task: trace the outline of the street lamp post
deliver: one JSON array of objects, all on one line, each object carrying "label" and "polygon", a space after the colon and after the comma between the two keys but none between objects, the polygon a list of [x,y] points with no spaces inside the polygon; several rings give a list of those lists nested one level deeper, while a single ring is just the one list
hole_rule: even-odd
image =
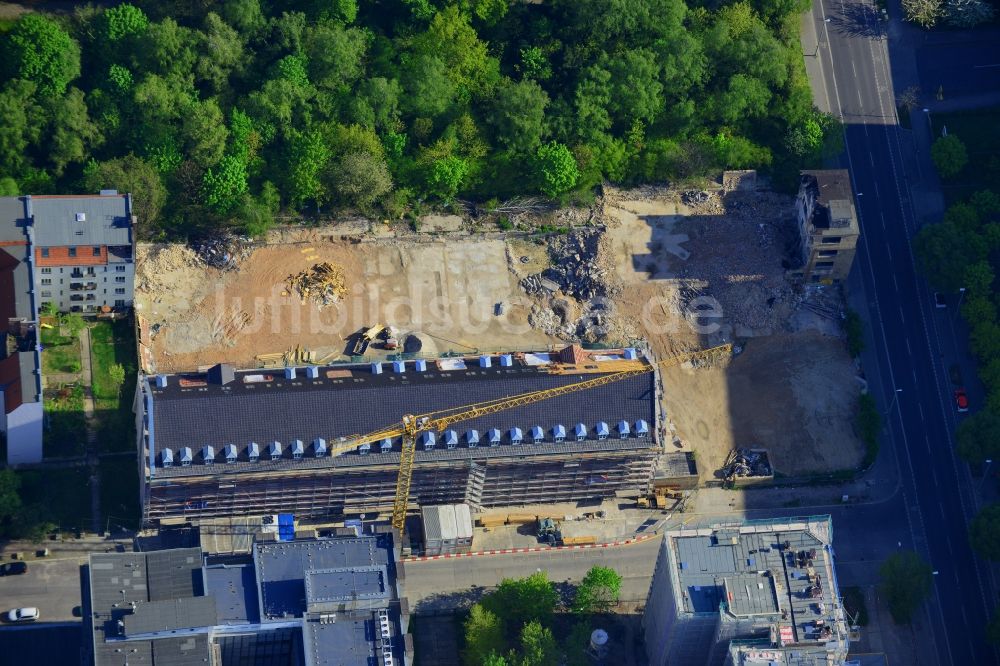
[{"label": "street lamp post", "polygon": [[902,393],[902,388],[896,388],[894,392],[893,398],[886,412],[891,412],[897,401],[898,395]]},{"label": "street lamp post", "polygon": [[956,305],[954,314],[953,315],[953,320],[956,319],[961,307],[962,301],[966,292],[966,288],[964,287],[959,288],[960,296]]},{"label": "street lamp post", "polygon": [[983,475],[983,479],[981,480],[979,488],[977,492],[981,493],[986,480],[988,477],[989,471],[992,461],[991,459],[985,459],[986,467]]}]

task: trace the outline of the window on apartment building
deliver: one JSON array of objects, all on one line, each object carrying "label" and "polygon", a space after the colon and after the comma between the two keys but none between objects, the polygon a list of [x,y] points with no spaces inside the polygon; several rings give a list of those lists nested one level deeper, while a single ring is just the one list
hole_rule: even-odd
[{"label": "window on apartment building", "polygon": [[45,300],[41,301],[41,307],[44,308],[49,305],[50,301],[43,301]]},{"label": "window on apartment building", "polygon": [[71,257],[76,257],[77,255],[77,248],[75,247],[69,247],[68,250],[68,256]]},{"label": "window on apartment building", "polygon": [[117,307],[121,307],[125,306],[125,300],[123,299],[116,299],[115,302],[115,306]]},{"label": "window on apartment building", "polygon": [[823,237],[822,242],[824,244],[838,244],[842,241],[842,237],[827,236],[829,237]]},{"label": "window on apartment building", "polygon": [[93,256],[97,257],[102,255],[101,254],[101,250],[100,246],[94,246],[92,249]]},{"label": "window on apartment building", "polygon": [[116,288],[115,290],[115,294],[117,294],[121,295],[125,294],[125,289],[123,288]]},{"label": "window on apartment building", "polygon": [[50,291],[41,291],[41,295],[43,298],[52,296],[52,292]]},{"label": "window on apartment building", "polygon": [[52,282],[51,278],[42,278],[40,282],[43,286],[47,286],[52,284]]},{"label": "window on apartment building", "polygon": [[44,274],[49,274],[53,273],[51,268],[44,267],[42,268],[41,269],[41,273]]},{"label": "window on apartment building", "polygon": [[126,269],[125,265],[117,265],[116,267],[116,271],[119,272],[124,272],[127,270]]},{"label": "window on apartment building", "polygon": [[41,248],[41,255],[44,259],[49,257],[49,248]]},{"label": "window on apartment building", "polygon": [[814,268],[819,269],[828,269],[833,267],[834,262],[830,261],[818,261],[814,264]]},{"label": "window on apartment building", "polygon": [[834,257],[838,255],[838,250],[821,250],[817,253],[819,257],[824,258]]},{"label": "window on apartment building", "polygon": [[118,283],[125,283],[126,281],[126,277],[124,276],[116,276],[115,278],[115,282]]}]

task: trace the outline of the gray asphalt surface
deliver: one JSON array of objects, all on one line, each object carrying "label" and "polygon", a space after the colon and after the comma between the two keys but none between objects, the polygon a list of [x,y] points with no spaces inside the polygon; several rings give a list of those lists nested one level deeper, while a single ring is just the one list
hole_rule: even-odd
[{"label": "gray asphalt surface", "polygon": [[[914,543],[935,569],[935,595],[928,607],[936,657],[931,663],[964,665],[997,663],[997,652],[984,641],[984,628],[994,608],[987,600],[990,572],[973,555],[967,537],[967,522],[975,507],[967,469],[954,456],[952,435],[955,420],[947,378],[941,362],[938,333],[927,287],[917,275],[909,240],[915,232],[915,216],[903,170],[903,143],[896,121],[885,43],[876,37],[880,30],[834,29],[832,20],[819,28],[829,47],[820,53],[832,108],[845,122],[847,143],[845,166],[851,169],[862,226],[862,240],[857,261],[865,287],[876,340],[876,354],[883,385],[872,388],[881,392],[882,404],[890,406],[889,427],[901,472],[907,511],[900,510],[893,523],[907,523]],[[858,14],[856,7],[867,3],[816,0],[817,19]]]},{"label": "gray asphalt surface", "polygon": [[945,99],[968,93],[978,93],[984,90],[1000,88],[1000,30],[989,30],[980,33],[977,39],[955,43],[929,43],[917,49],[917,61],[920,74],[921,88],[929,94],[935,94],[941,87]]}]

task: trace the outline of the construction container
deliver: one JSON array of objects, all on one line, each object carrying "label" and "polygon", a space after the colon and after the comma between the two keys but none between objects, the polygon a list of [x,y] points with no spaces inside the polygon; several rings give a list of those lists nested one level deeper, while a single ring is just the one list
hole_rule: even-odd
[{"label": "construction container", "polygon": [[507,515],[507,524],[525,524],[537,522],[538,516],[535,514],[519,514],[513,513]]},{"label": "construction container", "polygon": [[585,536],[564,536],[562,540],[563,545],[580,545],[597,544],[597,537],[592,535],[587,535]]},{"label": "construction container", "polygon": [[424,538],[424,554],[428,556],[471,552],[473,532],[471,513],[469,506],[465,504],[454,504],[450,505],[426,506],[421,509]]}]

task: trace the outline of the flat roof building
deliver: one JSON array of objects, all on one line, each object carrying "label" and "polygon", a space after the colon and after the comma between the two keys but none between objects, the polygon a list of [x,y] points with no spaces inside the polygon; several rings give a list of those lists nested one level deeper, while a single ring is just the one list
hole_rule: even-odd
[{"label": "flat roof building", "polygon": [[668,530],[661,548],[643,618],[648,659],[651,665],[682,664],[797,666],[830,666],[844,663],[848,650],[848,629],[838,588],[832,549],[832,522],[829,516],[811,516]]},{"label": "flat roof building", "polygon": [[[393,505],[401,438],[386,439],[345,453],[329,454],[352,436],[393,426],[405,414],[424,414],[570,384],[597,377],[623,367],[650,367],[646,358],[625,359],[625,350],[604,350],[585,367],[564,363],[560,353],[504,355],[487,365],[477,358],[443,358],[422,363],[406,361],[395,371],[375,372],[369,363],[282,370],[236,370],[223,364],[205,372],[143,377],[136,392],[144,522],[292,512],[301,517],[389,510]],[[457,424],[454,430],[418,439],[411,493],[414,505],[466,503],[474,509],[517,502],[554,502],[613,496],[618,489],[647,489],[660,446],[655,375],[652,371],[601,386],[525,405]],[[616,425],[611,437],[605,424],[633,424],[623,436]],[[580,427],[581,436],[566,437]]]},{"label": "flat roof building", "polygon": [[398,585],[400,566],[391,534],[255,543],[250,557],[217,559],[203,556],[198,547],[141,553],[91,554],[88,570],[87,627],[91,633],[94,666],[227,666],[234,663],[259,666],[316,666],[333,663],[339,666],[404,665],[412,661],[412,645],[407,635],[408,607]]}]

